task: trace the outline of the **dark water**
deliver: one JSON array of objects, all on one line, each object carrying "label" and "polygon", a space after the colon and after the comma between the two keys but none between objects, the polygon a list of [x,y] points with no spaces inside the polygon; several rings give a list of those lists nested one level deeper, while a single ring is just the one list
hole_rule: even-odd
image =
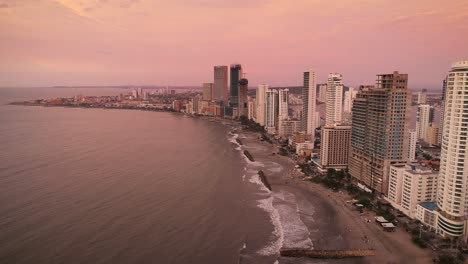
[{"label": "dark water", "polygon": [[89,95],[95,94],[110,95],[122,92],[114,89],[92,89],[0,88],[0,263],[240,263],[273,263],[276,255],[260,256],[257,252],[274,238],[271,234],[273,229],[267,212],[257,207],[256,195],[259,187],[242,178],[246,162],[230,141],[229,128],[217,123],[165,113],[117,110],[30,107],[3,105],[8,101],[80,94]]}]

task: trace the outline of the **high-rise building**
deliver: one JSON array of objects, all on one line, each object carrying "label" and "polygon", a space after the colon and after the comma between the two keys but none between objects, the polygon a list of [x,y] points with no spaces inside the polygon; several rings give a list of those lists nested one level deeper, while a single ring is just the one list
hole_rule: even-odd
[{"label": "high-rise building", "polygon": [[447,81],[442,142],[437,198],[437,204],[440,210],[437,223],[440,232],[445,236],[458,237],[463,236],[466,241],[467,235],[468,198],[467,200],[468,191],[468,147],[467,143],[468,131],[468,100],[466,96],[468,95],[468,60],[453,63],[451,70],[448,75]]},{"label": "high-rise building", "polygon": [[231,107],[238,107],[238,100],[239,86],[239,82],[242,77],[242,68],[240,64],[231,64],[230,67],[230,87],[229,102]]},{"label": "high-rise building", "polygon": [[349,87],[349,90],[344,93],[343,113],[343,117],[342,117],[344,122],[349,123],[351,122],[351,118],[352,108],[353,101],[356,96],[357,92],[358,91],[351,87]]},{"label": "high-rise building", "polygon": [[276,90],[271,89],[266,91],[266,98],[265,129],[266,129],[268,133],[272,133],[273,134],[277,132],[276,129],[278,125],[278,102],[279,104],[278,95],[278,91]]},{"label": "high-rise building", "polygon": [[329,125],[342,122],[342,114],[343,94],[342,75],[338,73],[331,73],[328,75],[327,84],[326,109],[326,113],[325,124]]},{"label": "high-rise building", "polygon": [[444,128],[444,121],[445,103],[446,92],[447,78],[449,77],[447,77],[443,80],[442,91],[442,95],[440,112],[439,123],[439,130],[437,146],[438,145],[440,146],[442,142],[442,136]]},{"label": "high-rise building", "polygon": [[390,165],[407,161],[409,124],[411,98],[410,92],[407,88],[408,79],[408,75],[395,72],[394,73],[377,75],[377,82],[376,87],[361,87],[353,103],[352,114],[352,128],[351,147],[349,161],[349,174],[360,182],[365,184],[378,193],[386,193],[388,189],[388,175]]},{"label": "high-rise building", "polygon": [[425,140],[429,145],[433,146],[438,144],[439,127],[437,124],[433,123],[427,128],[426,134],[426,138]]},{"label": "high-rise building", "polygon": [[320,117],[320,113],[321,112],[317,111],[315,113],[315,119],[314,117],[315,123],[315,128],[320,128],[322,125],[322,121]]},{"label": "high-rise building", "polygon": [[420,104],[426,104],[427,102],[427,91],[426,89],[422,89],[422,91],[418,92],[418,96],[417,103]]},{"label": "high-rise building", "polygon": [[256,93],[256,107],[257,111],[256,112],[256,122],[262,126],[265,126],[265,121],[266,115],[265,110],[266,112],[266,93],[268,89],[268,85],[263,84],[258,86]]},{"label": "high-rise building", "polygon": [[321,131],[320,163],[319,166],[320,170],[325,171],[330,168],[337,169],[345,169],[348,164],[349,153],[351,138],[351,126],[345,125],[334,124],[324,126]]},{"label": "high-rise building", "polygon": [[244,78],[240,80],[239,79],[238,86],[239,84],[238,97],[238,116],[248,116],[248,80]]},{"label": "high-rise building", "polygon": [[434,117],[434,107],[427,104],[420,104],[418,107],[417,120],[416,127],[417,135],[418,139],[425,140],[423,141],[428,142],[428,137],[427,132],[428,130],[432,125]]},{"label": "high-rise building", "polygon": [[223,102],[224,105],[226,105],[228,100],[228,67],[226,66],[214,66],[214,94],[213,92],[214,97],[215,98],[211,99],[219,102]]},{"label": "high-rise building", "polygon": [[351,112],[353,103],[353,99],[355,98],[357,94],[357,90],[351,87],[349,87],[349,90],[344,93],[344,99],[343,108],[343,112]]},{"label": "high-rise building", "polygon": [[324,103],[326,102],[327,90],[327,84],[319,84],[318,87],[318,96],[317,101]]},{"label": "high-rise building", "polygon": [[278,109],[279,107],[278,112],[279,120],[284,120],[288,118],[289,116],[288,110],[289,108],[288,100],[289,96],[289,89],[279,89],[278,92],[279,102]]},{"label": "high-rise building", "polygon": [[196,114],[198,114],[199,108],[199,104],[200,98],[198,94],[197,96],[193,97],[192,100],[193,113]]},{"label": "high-rise building", "polygon": [[416,155],[417,136],[417,135],[416,131],[412,130],[410,132],[409,130],[408,153],[408,161],[413,162],[411,161],[415,161]]},{"label": "high-rise building", "polygon": [[302,120],[302,130],[308,134],[312,135],[312,142],[316,141],[315,140],[315,124],[316,102],[316,76],[314,71],[310,70],[311,71],[304,72],[303,77],[304,84],[302,94],[303,103]]},{"label": "high-rise building", "polygon": [[210,100],[210,101],[214,99],[214,84],[212,83],[204,83],[203,86],[203,100]]},{"label": "high-rise building", "polygon": [[249,120],[255,120],[256,118],[256,99],[254,98],[250,98],[249,96],[248,103],[248,114],[247,116]]}]

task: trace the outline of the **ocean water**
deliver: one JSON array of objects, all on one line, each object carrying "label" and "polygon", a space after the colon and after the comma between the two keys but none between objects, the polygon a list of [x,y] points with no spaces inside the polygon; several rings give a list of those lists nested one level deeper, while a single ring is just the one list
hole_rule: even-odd
[{"label": "ocean water", "polygon": [[78,95],[117,95],[123,90],[100,88],[91,89],[71,88],[0,88],[0,263],[265,263],[275,263],[283,232],[274,224],[278,217],[272,205],[271,193],[259,184],[254,175],[262,163],[249,163],[242,154],[229,125],[167,113],[141,111],[12,106],[5,104],[12,101]]}]

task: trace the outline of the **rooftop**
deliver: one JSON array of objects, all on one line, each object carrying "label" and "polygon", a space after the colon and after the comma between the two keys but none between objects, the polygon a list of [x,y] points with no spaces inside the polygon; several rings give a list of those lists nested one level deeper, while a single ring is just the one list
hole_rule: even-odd
[{"label": "rooftop", "polygon": [[438,207],[436,203],[434,202],[422,202],[418,205],[420,205],[425,208],[432,211],[436,210]]}]

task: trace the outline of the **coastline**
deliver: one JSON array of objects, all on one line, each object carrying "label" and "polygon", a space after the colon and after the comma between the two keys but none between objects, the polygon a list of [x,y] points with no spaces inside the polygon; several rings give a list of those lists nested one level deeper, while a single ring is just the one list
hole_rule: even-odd
[{"label": "coastline", "polygon": [[[278,146],[258,139],[258,133],[242,130],[240,123],[236,120],[212,117],[198,116],[193,116],[171,111],[142,109],[68,106],[55,105],[47,107],[91,108],[152,111],[173,113],[221,123],[232,127],[237,136],[235,140],[241,152],[248,151],[254,160],[249,161],[259,164],[263,164],[262,171],[273,190],[268,193],[273,208],[272,223],[275,227],[276,241],[270,249],[275,249],[279,263],[307,263],[312,259],[300,258],[288,258],[279,256],[279,248],[311,248],[319,250],[376,249],[376,256],[353,259],[335,260],[326,260],[326,263],[429,263],[433,260],[430,252],[419,248],[411,242],[409,235],[400,229],[393,233],[385,233],[373,222],[367,223],[366,219],[372,219],[373,215],[369,212],[361,216],[357,212],[347,201],[351,199],[347,194],[334,192],[318,184],[303,180],[303,175],[295,170],[295,162],[288,157],[272,154],[278,152]],[[45,105],[14,104],[10,105],[37,106]],[[258,178],[250,181],[258,183]]]},{"label": "coastline", "polygon": [[[295,162],[288,157],[275,154],[279,150],[277,145],[259,141],[257,133],[243,130],[238,133],[243,143],[242,150],[247,150],[257,161],[265,164],[264,172],[272,188],[273,206],[279,213],[283,235],[281,248],[308,248],[307,238],[311,242],[313,250],[364,250],[375,249],[375,256],[343,259],[326,259],[325,263],[412,263],[416,264],[431,263],[433,257],[430,251],[422,249],[413,244],[409,234],[400,228],[391,233],[385,232],[372,221],[366,222],[376,216],[368,210],[365,214],[360,215],[352,204],[346,202],[353,198],[346,193],[333,191],[321,185],[304,179],[304,174],[295,170]],[[278,256],[279,263],[307,263],[312,259],[302,258],[290,258]],[[284,230],[291,228],[287,221],[297,223],[296,230]]]}]

